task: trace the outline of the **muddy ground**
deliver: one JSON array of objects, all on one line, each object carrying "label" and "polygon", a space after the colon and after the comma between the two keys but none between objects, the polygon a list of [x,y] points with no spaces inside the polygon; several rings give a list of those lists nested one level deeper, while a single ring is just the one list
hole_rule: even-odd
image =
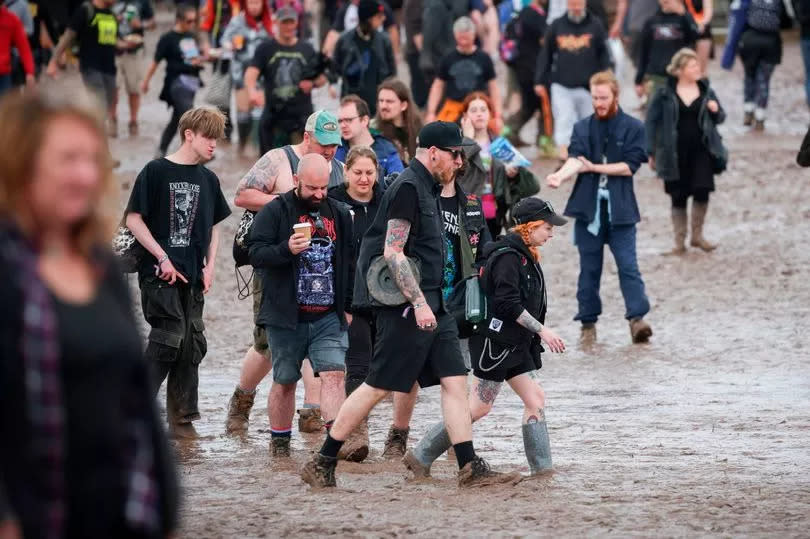
[{"label": "muddy ground", "polygon": [[[379,460],[390,417],[390,403],[383,403],[371,416],[372,457],[363,464],[340,463],[337,490],[311,493],[296,473],[320,442],[319,436],[293,434],[293,458],[275,461],[268,454],[267,380],[260,387],[248,437],[232,439],[223,434],[227,402],[237,380],[243,354],[251,342],[251,302],[238,300],[229,243],[242,210],[237,209],[225,223],[215,282],[204,312],[210,350],[201,367],[199,441],[176,447],[183,490],[181,537],[362,536],[587,536],[807,536],[810,522],[810,359],[806,339],[810,299],[810,188],[810,174],[794,165],[795,154],[810,117],[802,94],[803,70],[796,40],[785,45],[785,61],[775,72],[766,133],[754,134],[741,126],[741,66],[729,74],[712,65],[711,78],[730,117],[722,130],[731,151],[730,170],[717,179],[706,235],[721,246],[711,255],[692,250],[680,259],[660,256],[670,246],[669,199],[646,166],[634,179],[643,219],[638,228],[639,261],[653,308],[648,318],[655,332],[649,345],[631,345],[614,263],[608,255],[602,284],[604,313],[598,326],[600,344],[589,354],[577,345],[579,326],[573,321],[578,261],[569,226],[555,230],[556,236],[542,251],[550,298],[548,325],[558,330],[569,346],[564,356],[547,355],[538,377],[545,389],[555,473],[513,487],[460,491],[455,484],[455,462],[441,459],[434,468],[435,479],[420,483],[409,482],[400,463]],[[527,471],[520,430],[521,403],[514,393],[505,387],[492,414],[474,427],[476,450],[498,468]],[[143,110],[141,137],[113,140],[123,204],[138,170],[150,159],[168,114],[156,98],[163,77],[158,73]],[[227,198],[232,202],[237,182],[254,159],[238,159],[231,148],[222,147],[210,167],[219,174]],[[411,444],[440,416],[438,388],[422,392],[412,424]],[[562,209],[571,183],[555,192],[544,187],[541,194]],[[636,106],[628,80],[623,101],[629,112]],[[536,161],[537,174],[549,173],[554,163]],[[118,110],[123,133],[127,106]],[[334,105],[321,91],[317,102]]]}]

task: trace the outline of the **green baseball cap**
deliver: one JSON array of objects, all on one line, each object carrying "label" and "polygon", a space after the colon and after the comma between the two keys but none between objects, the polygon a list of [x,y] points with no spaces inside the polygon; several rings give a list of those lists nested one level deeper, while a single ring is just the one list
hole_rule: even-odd
[{"label": "green baseball cap", "polygon": [[325,110],[319,110],[310,115],[307,120],[305,126],[305,131],[312,134],[318,143],[322,145],[341,145],[341,136],[338,127],[338,120],[334,115]]}]

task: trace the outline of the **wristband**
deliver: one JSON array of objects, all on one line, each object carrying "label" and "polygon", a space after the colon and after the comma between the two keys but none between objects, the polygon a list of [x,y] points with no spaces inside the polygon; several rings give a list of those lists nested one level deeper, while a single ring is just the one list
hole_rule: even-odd
[{"label": "wristband", "polygon": [[160,268],[164,262],[168,260],[169,258],[167,254],[165,254],[160,258],[158,260],[158,268]]},{"label": "wristband", "polygon": [[414,310],[418,309],[425,306],[427,304],[423,302],[421,303],[414,303],[412,306]]}]

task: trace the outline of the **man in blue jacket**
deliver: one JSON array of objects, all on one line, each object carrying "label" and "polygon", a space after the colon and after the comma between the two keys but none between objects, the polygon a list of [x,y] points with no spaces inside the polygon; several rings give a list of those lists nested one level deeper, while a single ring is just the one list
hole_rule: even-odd
[{"label": "man in blue jacket", "polygon": [[369,106],[361,97],[352,94],[341,98],[338,116],[338,121],[342,139],[342,145],[338,146],[335,156],[338,160],[345,163],[349,150],[356,146],[368,146],[373,150],[377,158],[379,167],[378,180],[386,177],[392,173],[402,172],[404,168],[397,149],[393,142],[379,134],[372,134],[369,128],[371,117]]},{"label": "man in blue jacket", "polygon": [[561,169],[547,177],[549,187],[556,188],[567,178],[579,173],[564,213],[575,219],[575,240],[580,256],[580,270],[577,295],[579,307],[575,319],[582,323],[582,342],[585,347],[594,343],[596,338],[595,324],[602,310],[599,290],[603,263],[604,245],[609,246],[616,263],[632,339],[634,343],[648,342],[653,330],[643,319],[650,309],[637,261],[636,248],[636,224],[641,220],[633,188],[633,175],[647,159],[643,122],[624,113],[618,106],[619,86],[612,72],[605,71],[592,75],[590,85],[594,114],[576,123],[573,132],[568,159]]}]

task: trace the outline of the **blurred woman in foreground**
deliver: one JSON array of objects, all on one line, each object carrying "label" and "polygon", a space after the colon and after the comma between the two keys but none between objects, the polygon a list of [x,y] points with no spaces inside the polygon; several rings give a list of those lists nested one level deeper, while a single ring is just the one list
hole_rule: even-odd
[{"label": "blurred woman in foreground", "polygon": [[108,249],[111,230],[105,223],[105,196],[111,185],[111,171],[102,110],[82,89],[62,89],[7,97],[0,104],[0,265],[6,280],[0,291],[0,458],[0,537],[165,537],[176,528],[177,482],[149,388],[147,366],[143,359],[128,291]]}]

